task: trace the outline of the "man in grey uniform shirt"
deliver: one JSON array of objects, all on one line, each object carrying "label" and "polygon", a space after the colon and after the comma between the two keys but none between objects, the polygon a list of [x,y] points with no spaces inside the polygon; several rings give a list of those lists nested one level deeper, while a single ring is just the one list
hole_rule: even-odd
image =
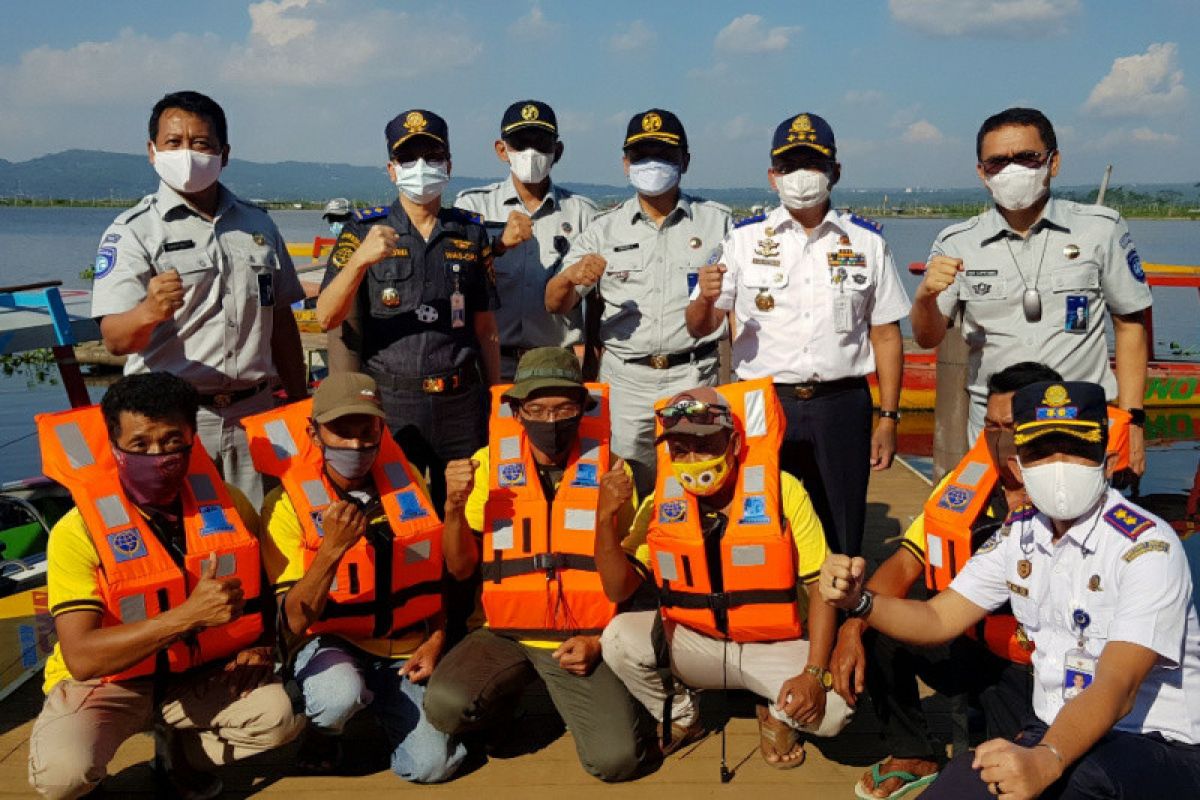
[{"label": "man in grey uniform shirt", "polygon": [[[942,341],[950,321],[961,310],[963,334],[969,346],[970,440],[982,432],[987,380],[993,373],[1020,361],[1045,363],[1068,380],[1099,383],[1110,401],[1131,412],[1130,466],[1137,475],[1145,471],[1143,404],[1147,361],[1147,341],[1142,312],[1151,305],[1151,294],[1126,224],[1115,210],[1056,199],[1049,196],[1049,182],[1059,171],[1060,157],[1052,124],[1039,110],[1012,107],[985,120],[977,136],[978,175],[992,194],[996,207],[976,217],[944,229],[935,242],[924,278],[915,295],[911,322],[915,339],[921,347],[934,347]],[[1112,316],[1116,359],[1116,377],[1109,366],[1105,321]]]},{"label": "man in grey uniform shirt", "polygon": [[612,450],[632,464],[640,495],[651,490],[654,480],[654,401],[699,385],[715,385],[718,378],[717,341],[727,334],[725,322],[701,339],[692,338],[685,326],[685,311],[700,268],[730,230],[730,211],[725,206],[681,193],[678,184],[689,163],[688,142],[681,121],[669,111],[654,108],[631,118],[624,143],[624,168],[637,194],[612,210],[599,215],[572,245],[563,269],[547,283],[545,300],[548,311],[563,314],[574,308],[584,296],[597,296],[602,304],[599,334],[604,348],[598,380],[611,386]]},{"label": "man in grey uniform shirt", "polygon": [[455,200],[455,206],[480,215],[491,236],[497,291],[503,305],[495,311],[500,338],[501,380],[511,381],[520,357],[531,348],[548,346],[573,348],[582,341],[582,315],[579,306],[562,316],[547,313],[544,298],[546,281],[560,269],[574,239],[589,225],[597,210],[592,201],[553,184],[549,173],[564,153],[553,108],[537,100],[523,100],[510,105],[503,116],[495,148],[497,157],[510,167],[511,176],[499,182],[462,191]]},{"label": "man in grey uniform shirt", "polygon": [[148,158],[161,179],[158,190],[119,216],[104,234],[96,257],[92,314],[99,318],[104,345],[114,355],[128,355],[125,374],[163,370],[189,381],[202,396],[197,433],[227,481],[239,487],[256,506],[263,498],[262,479],[253,468],[240,418],[269,409],[277,377],[292,400],[307,396],[300,335],[289,305],[304,296],[282,235],[265,211],[236,197],[216,180],[229,155],[226,118],[219,104],[200,93],[185,91],[167,95],[154,106],[149,123]]}]

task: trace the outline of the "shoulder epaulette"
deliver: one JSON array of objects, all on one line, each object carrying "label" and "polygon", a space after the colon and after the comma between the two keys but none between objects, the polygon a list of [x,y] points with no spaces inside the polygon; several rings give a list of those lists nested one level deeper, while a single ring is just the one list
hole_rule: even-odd
[{"label": "shoulder epaulette", "polygon": [[1031,519],[1038,514],[1036,507],[1031,504],[1025,504],[1011,510],[1005,521],[1006,525]]},{"label": "shoulder epaulette", "polygon": [[454,215],[457,215],[461,221],[469,222],[480,225],[484,225],[484,219],[481,214],[461,208],[455,207],[448,210]]},{"label": "shoulder epaulette", "polygon": [[571,199],[581,203],[589,207],[593,210],[599,210],[598,204],[589,197],[564,189],[560,189],[562,199]]},{"label": "shoulder epaulette", "polygon": [[1141,534],[1155,527],[1155,521],[1129,505],[1122,503],[1111,507],[1103,516],[1104,521],[1116,530],[1131,540],[1136,541]]},{"label": "shoulder epaulette", "polygon": [[1075,202],[1070,204],[1072,210],[1078,213],[1087,215],[1100,217],[1115,222],[1119,221],[1120,217],[1119,212],[1106,206],[1094,204],[1088,204]]},{"label": "shoulder epaulette", "polygon": [[492,184],[490,185],[484,185],[466,188],[458,192],[455,198],[461,198],[464,196],[474,194],[485,194],[493,190],[497,184]]},{"label": "shoulder epaulette", "polygon": [[151,194],[145,196],[135,205],[121,212],[114,220],[114,224],[125,224],[144,213],[152,206],[155,198],[155,194]]},{"label": "shoulder epaulette", "polygon": [[873,220],[851,213],[849,216],[849,221],[856,225],[877,234],[881,233],[883,226],[882,224]]},{"label": "shoulder epaulette", "polygon": [[944,241],[949,238],[960,233],[970,230],[978,224],[980,217],[976,216],[961,222],[944,228],[939,234],[937,238],[938,241]]},{"label": "shoulder epaulette", "polygon": [[732,208],[719,202],[696,196],[688,195],[688,200],[694,205],[700,205],[715,209],[728,215],[732,215]]},{"label": "shoulder epaulette", "polygon": [[360,222],[365,222],[381,218],[387,216],[390,210],[387,206],[377,206],[375,207],[365,208],[356,210],[353,215],[355,221]]},{"label": "shoulder epaulette", "polygon": [[764,211],[759,213],[733,222],[733,228],[739,228],[765,220],[767,215]]}]

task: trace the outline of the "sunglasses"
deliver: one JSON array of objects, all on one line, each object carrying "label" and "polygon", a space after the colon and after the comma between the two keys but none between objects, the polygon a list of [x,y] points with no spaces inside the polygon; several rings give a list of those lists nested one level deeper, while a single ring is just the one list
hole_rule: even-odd
[{"label": "sunglasses", "polygon": [[980,166],[987,175],[996,175],[1011,164],[1015,164],[1032,169],[1038,169],[1046,163],[1055,151],[1049,149],[1044,151],[1022,151],[1009,156],[993,156],[981,161]]},{"label": "sunglasses", "polygon": [[664,429],[669,430],[676,426],[680,421],[686,419],[699,424],[712,424],[731,420],[731,413],[728,407],[695,400],[684,400],[661,409],[656,412],[659,419],[662,423]]}]

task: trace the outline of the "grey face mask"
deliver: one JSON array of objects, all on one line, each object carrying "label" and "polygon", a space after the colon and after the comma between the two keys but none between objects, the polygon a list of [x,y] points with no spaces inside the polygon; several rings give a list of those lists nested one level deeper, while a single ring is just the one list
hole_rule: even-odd
[{"label": "grey face mask", "polygon": [[359,480],[369,473],[378,455],[379,445],[359,449],[353,448],[336,447],[325,444],[323,448],[324,459],[327,466],[341,476],[350,480]]}]

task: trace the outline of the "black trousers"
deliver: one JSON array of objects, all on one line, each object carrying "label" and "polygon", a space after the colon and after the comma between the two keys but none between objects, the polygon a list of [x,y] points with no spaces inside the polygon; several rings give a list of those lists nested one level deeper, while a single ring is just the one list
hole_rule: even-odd
[{"label": "black trousers", "polygon": [[968,698],[983,708],[989,738],[1012,738],[1035,718],[1032,707],[1032,671],[1028,665],[1015,664],[994,655],[977,641],[961,637],[948,645],[934,648],[921,648],[905,644],[873,631],[868,631],[863,638],[867,657],[866,685],[875,711],[882,724],[881,734],[893,756],[941,761],[940,753],[930,736],[919,696],[918,677],[943,696]]},{"label": "black trousers", "polygon": [[864,531],[872,426],[872,402],[866,385],[802,401],[782,387],[779,392],[786,418],[785,439],[780,451],[781,467],[802,481],[821,520],[828,543],[833,552],[856,556],[861,554]]},{"label": "black trousers", "polygon": [[[1040,796],[1045,800],[1163,800],[1196,796],[1200,786],[1200,745],[1188,745],[1169,742],[1156,733],[1147,735],[1113,731],[1106,735],[1078,761],[1068,767],[1062,777]],[[954,758],[922,796],[924,800],[994,800],[987,786],[972,767],[973,753],[968,752]],[[1040,742],[1048,727],[1041,721],[1026,727],[1016,738],[1018,744],[1030,748]]]}]

